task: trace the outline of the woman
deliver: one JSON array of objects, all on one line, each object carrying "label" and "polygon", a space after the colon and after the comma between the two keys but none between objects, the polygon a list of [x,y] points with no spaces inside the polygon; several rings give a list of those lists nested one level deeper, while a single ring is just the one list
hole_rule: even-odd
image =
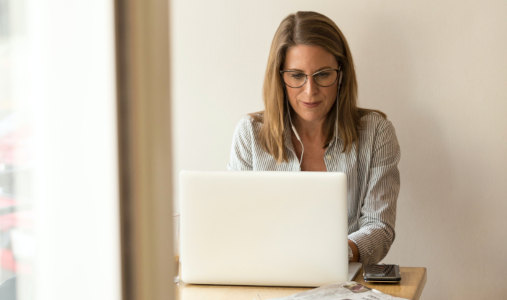
[{"label": "woman", "polygon": [[347,174],[348,187],[349,260],[372,264],[379,262],[387,253],[395,237],[395,223],[396,205],[400,180],[397,165],[400,158],[400,151],[393,126],[382,112],[357,107],[357,83],[351,54],[346,40],[334,22],[325,16],[314,12],[298,12],[287,17],[281,22],[272,42],[265,77],[263,94],[265,111],[251,114],[240,121],[234,134],[230,161],[227,167],[231,170],[278,171],[314,171],[343,172]]}]

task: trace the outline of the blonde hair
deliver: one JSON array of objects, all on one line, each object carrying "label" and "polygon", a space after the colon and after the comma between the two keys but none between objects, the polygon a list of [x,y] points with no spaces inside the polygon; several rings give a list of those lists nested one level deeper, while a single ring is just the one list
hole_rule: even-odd
[{"label": "blonde hair", "polygon": [[334,135],[336,120],[338,115],[338,135],[343,141],[343,152],[348,152],[352,149],[352,145],[357,142],[361,117],[369,112],[374,111],[385,117],[382,112],[357,107],[357,82],[352,57],[346,39],[333,21],[324,15],[314,12],[300,12],[285,17],[279,26],[275,34],[271,46],[265,76],[263,89],[264,111],[259,113],[250,114],[255,120],[262,123],[260,135],[260,142],[264,150],[269,153],[279,162],[288,161],[287,152],[284,141],[284,134],[288,129],[285,121],[289,114],[287,110],[292,108],[285,105],[286,99],[285,88],[280,73],[284,63],[287,49],[299,44],[320,46],[333,55],[341,68],[342,76],[341,85],[338,86],[338,109],[335,101],[324,123],[324,130],[326,137],[325,147],[329,145]]}]

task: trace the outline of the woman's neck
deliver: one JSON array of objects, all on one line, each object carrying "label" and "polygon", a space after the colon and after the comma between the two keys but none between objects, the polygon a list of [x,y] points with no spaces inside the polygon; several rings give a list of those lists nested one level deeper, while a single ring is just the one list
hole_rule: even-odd
[{"label": "woman's neck", "polygon": [[294,125],[301,139],[305,141],[323,143],[325,139],[324,134],[324,120],[310,122],[302,120],[296,117],[294,121]]}]

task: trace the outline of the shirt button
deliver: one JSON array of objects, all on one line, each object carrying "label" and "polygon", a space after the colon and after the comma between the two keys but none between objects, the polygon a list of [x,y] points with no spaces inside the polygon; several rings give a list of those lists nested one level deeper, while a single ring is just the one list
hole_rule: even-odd
[{"label": "shirt button", "polygon": [[331,158],[331,155],[329,154],[324,157],[328,160],[332,159]]}]

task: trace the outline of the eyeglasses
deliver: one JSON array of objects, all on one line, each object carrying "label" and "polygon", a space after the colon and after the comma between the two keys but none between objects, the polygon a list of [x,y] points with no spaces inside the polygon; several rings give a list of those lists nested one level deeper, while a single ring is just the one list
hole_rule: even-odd
[{"label": "eyeglasses", "polygon": [[325,69],[316,72],[310,75],[308,75],[300,71],[292,70],[281,70],[280,73],[282,76],[283,82],[288,86],[292,88],[299,88],[303,86],[307,81],[309,76],[311,76],[316,84],[321,87],[327,87],[332,85],[337,82],[340,69]]}]

